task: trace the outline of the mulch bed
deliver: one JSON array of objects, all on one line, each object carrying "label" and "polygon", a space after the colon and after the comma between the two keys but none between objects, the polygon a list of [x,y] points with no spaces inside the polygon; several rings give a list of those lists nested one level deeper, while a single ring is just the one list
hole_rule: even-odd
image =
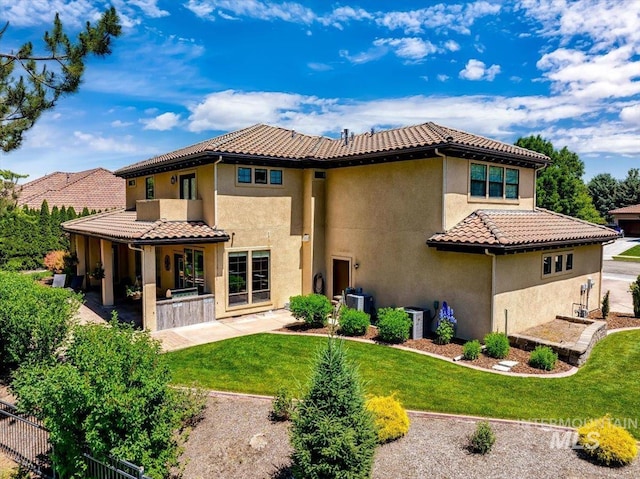
[{"label": "mulch bed", "polygon": [[[504,360],[517,361],[517,365],[511,368],[511,372],[517,373],[538,374],[544,375],[545,374],[565,372],[570,370],[572,366],[564,361],[558,360],[555,368],[551,371],[546,371],[531,367],[528,364],[530,352],[525,351],[517,348],[511,347],[507,357],[499,360],[482,353],[479,358],[473,361],[460,360],[460,363],[468,364],[485,369],[492,369],[493,366]],[[463,341],[455,341],[446,345],[437,344],[433,338],[424,338],[426,339],[409,340],[402,344],[402,346],[412,349],[423,351],[450,359],[462,355],[463,345]],[[313,334],[329,335],[329,327],[319,328],[311,328],[303,323],[297,323],[281,328],[280,331]],[[366,335],[357,338],[371,339],[382,344],[386,344],[378,339],[377,327],[370,327]]]},{"label": "mulch bed", "polygon": [[[607,329],[611,330],[612,329],[624,328],[633,327],[640,327],[640,318],[636,318],[630,313],[626,313],[610,312],[607,319]],[[589,319],[603,320],[602,312],[600,310],[596,310],[589,314]]]}]

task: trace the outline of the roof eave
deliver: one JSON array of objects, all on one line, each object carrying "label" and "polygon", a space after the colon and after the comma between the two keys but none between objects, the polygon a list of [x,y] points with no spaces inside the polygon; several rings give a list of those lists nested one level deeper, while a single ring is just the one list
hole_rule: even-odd
[{"label": "roof eave", "polygon": [[606,243],[616,238],[607,235],[607,237],[587,238],[580,239],[555,241],[540,243],[514,244],[494,244],[472,243],[445,242],[434,240],[427,240],[426,244],[430,247],[433,247],[440,251],[462,252],[480,254],[487,252],[498,255],[521,253],[555,249]]}]

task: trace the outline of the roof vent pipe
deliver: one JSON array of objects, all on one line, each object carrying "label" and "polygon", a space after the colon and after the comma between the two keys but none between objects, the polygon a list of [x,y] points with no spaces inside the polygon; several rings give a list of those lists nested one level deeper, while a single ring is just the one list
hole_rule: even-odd
[{"label": "roof vent pipe", "polygon": [[348,145],[349,139],[349,131],[346,127],[343,131],[342,136],[344,140],[344,144],[345,146]]}]

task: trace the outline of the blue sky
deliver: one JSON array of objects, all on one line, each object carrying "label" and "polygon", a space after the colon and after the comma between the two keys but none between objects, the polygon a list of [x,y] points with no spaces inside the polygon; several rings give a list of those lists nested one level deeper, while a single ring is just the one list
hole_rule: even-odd
[{"label": "blue sky", "polygon": [[112,0],[0,0],[0,20],[11,22],[0,44],[0,51],[11,51],[30,38],[36,45],[58,11],[67,29],[75,32],[111,4],[118,9],[124,28],[110,58],[90,60],[79,94],[64,98],[29,131],[20,150],[0,155],[0,168],[28,174],[31,179],[56,171],[79,171],[100,166],[111,170],[236,129],[258,123],[278,125],[310,134],[337,136],[344,127],[359,132],[431,121],[511,143],[521,136],[540,134],[559,148],[566,145],[586,163],[586,179],[605,171],[622,180],[630,167],[640,167],[640,0],[407,1],[348,1],[344,3],[247,0]]}]

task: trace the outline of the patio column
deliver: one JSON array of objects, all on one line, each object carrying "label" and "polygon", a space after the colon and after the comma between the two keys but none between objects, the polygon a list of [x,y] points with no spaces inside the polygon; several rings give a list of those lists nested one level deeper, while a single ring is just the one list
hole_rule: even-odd
[{"label": "patio column", "polygon": [[112,306],[114,303],[113,280],[113,257],[112,242],[107,240],[101,239],[100,242],[100,260],[102,264],[102,268],[104,269],[104,277],[101,281],[102,304],[106,306]]},{"label": "patio column", "polygon": [[155,246],[149,245],[142,246],[142,293],[143,309],[143,328],[152,331],[157,330],[156,307],[156,267]]}]

